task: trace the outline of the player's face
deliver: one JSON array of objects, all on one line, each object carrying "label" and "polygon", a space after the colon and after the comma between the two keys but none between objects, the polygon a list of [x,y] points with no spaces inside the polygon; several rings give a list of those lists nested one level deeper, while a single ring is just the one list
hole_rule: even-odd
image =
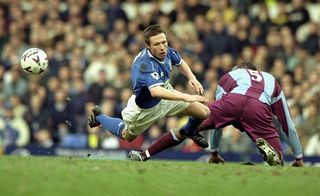
[{"label": "player's face", "polygon": [[160,60],[164,60],[167,54],[168,44],[166,36],[164,33],[163,33],[150,37],[150,45],[148,47],[153,56],[159,59]]}]

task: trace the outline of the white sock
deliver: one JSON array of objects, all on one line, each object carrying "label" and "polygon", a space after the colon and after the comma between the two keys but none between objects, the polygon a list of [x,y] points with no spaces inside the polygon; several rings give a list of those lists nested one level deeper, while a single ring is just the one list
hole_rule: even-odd
[{"label": "white sock", "polygon": [[150,158],[150,154],[148,150],[145,150],[146,157],[149,158]]},{"label": "white sock", "polygon": [[170,132],[174,139],[174,140],[179,141],[180,141],[175,134],[176,133],[172,130],[174,129],[171,129]]}]

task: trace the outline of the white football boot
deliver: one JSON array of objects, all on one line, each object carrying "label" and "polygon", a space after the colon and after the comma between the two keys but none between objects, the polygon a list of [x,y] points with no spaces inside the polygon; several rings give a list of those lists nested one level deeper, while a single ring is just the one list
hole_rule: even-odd
[{"label": "white football boot", "polygon": [[281,158],[280,160],[278,153],[274,150],[274,149],[266,140],[262,138],[258,138],[256,141],[257,146],[260,152],[263,156],[265,161],[271,166],[283,165],[282,164]]}]

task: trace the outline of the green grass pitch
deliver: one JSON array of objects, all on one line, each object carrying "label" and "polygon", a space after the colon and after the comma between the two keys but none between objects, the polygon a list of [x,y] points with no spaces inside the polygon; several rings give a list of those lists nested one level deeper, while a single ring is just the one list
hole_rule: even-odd
[{"label": "green grass pitch", "polygon": [[151,161],[145,162],[118,161],[112,160],[99,160],[80,158],[34,157],[2,156],[0,159],[0,195],[9,196],[19,195],[42,196],[51,195],[55,196],[72,195],[82,195],[91,196],[108,195],[112,196],[117,195],[131,196],[156,195],[172,196],[177,195],[245,195],[272,195],[287,196],[299,195],[307,196],[320,194],[320,188],[319,184],[320,176],[320,167],[315,167],[293,168],[289,166],[281,167],[271,167],[264,165],[247,166],[234,163],[228,163],[224,165],[214,165],[202,162]]}]

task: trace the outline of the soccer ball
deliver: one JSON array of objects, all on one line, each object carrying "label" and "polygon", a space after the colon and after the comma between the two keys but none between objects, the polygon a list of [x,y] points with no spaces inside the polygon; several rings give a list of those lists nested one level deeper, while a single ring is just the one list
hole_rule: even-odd
[{"label": "soccer ball", "polygon": [[22,54],[20,63],[23,70],[29,73],[34,74],[39,74],[43,72],[47,69],[48,63],[48,59],[47,55],[42,49],[36,48],[31,48],[27,50]]}]

